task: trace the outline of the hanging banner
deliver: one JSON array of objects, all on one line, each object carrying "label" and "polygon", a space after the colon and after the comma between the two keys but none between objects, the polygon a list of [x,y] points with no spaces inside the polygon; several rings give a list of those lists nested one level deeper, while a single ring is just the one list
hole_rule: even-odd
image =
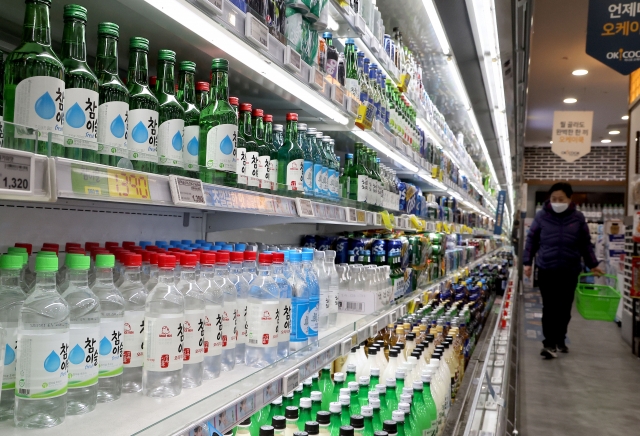
[{"label": "hanging banner", "polygon": [[496,214],[494,229],[494,235],[501,235],[502,233],[503,220],[505,199],[506,199],[506,191],[502,190],[498,193],[497,203]]},{"label": "hanging banner", "polygon": [[604,0],[589,0],[586,49],[586,53],[606,65],[623,75],[627,75],[640,67],[640,2],[634,1]]},{"label": "hanging banner", "polygon": [[555,111],[553,120],[552,141],[552,151],[559,156],[568,162],[573,162],[590,152],[591,146],[591,141],[593,117],[593,111]]}]

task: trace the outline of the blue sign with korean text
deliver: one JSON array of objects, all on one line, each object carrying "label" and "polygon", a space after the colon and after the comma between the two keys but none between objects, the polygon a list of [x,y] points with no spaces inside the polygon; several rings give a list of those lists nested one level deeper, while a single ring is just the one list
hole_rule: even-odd
[{"label": "blue sign with korean text", "polygon": [[494,228],[494,235],[501,235],[502,233],[503,220],[504,210],[504,205],[506,197],[506,191],[500,190],[498,194],[495,223]]},{"label": "blue sign with korean text", "polygon": [[640,67],[640,1],[589,0],[587,32],[586,53],[611,68],[624,75],[629,74]]}]

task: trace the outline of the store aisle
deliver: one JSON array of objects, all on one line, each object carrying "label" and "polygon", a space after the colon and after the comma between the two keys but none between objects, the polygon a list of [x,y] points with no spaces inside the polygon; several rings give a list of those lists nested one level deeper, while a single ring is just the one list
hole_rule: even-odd
[{"label": "store aisle", "polygon": [[568,354],[559,353],[557,359],[543,360],[539,354],[541,347],[541,333],[539,329],[541,308],[538,292],[527,292],[520,314],[520,365],[519,420],[518,428],[520,436],[532,436],[544,434],[550,436],[596,435],[601,436],[617,436],[638,434],[640,422],[636,407],[640,402],[640,360],[632,355],[628,344],[622,340],[618,326],[614,323],[584,320],[574,307],[569,330],[567,344],[570,350]]}]

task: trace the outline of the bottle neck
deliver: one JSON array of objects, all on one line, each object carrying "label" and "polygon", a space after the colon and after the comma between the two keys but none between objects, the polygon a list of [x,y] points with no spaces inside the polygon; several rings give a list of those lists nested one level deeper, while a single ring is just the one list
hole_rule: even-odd
[{"label": "bottle neck", "polygon": [[262,140],[264,140],[264,129],[263,118],[261,117],[255,117],[252,119],[253,125],[253,134],[254,138]]},{"label": "bottle neck", "polygon": [[113,268],[100,268],[96,268],[96,284],[104,286],[109,286],[113,285]]},{"label": "bottle neck", "polygon": [[101,35],[98,42],[95,70],[96,73],[102,72],[106,72],[114,75],[118,74],[117,38],[107,35]]},{"label": "bottle neck", "polygon": [[271,269],[271,264],[266,264],[260,263],[257,268],[257,270],[256,275],[261,277],[268,276],[270,275]]},{"label": "bottle neck", "polygon": [[134,82],[146,86],[148,85],[148,57],[146,52],[138,49],[130,49],[129,61],[128,80],[127,84]]},{"label": "bottle neck", "polygon": [[20,287],[21,270],[13,269],[4,269],[0,271],[0,287],[7,288],[16,287]]},{"label": "bottle neck", "polygon": [[224,276],[228,275],[229,271],[229,265],[227,264],[216,264],[215,267],[215,275],[218,276]]},{"label": "bottle neck", "polygon": [[161,283],[172,284],[172,286],[175,282],[174,268],[160,268],[159,271],[158,282]]},{"label": "bottle neck", "polygon": [[280,263],[274,263],[271,268],[273,275],[282,275],[284,270],[284,264]]},{"label": "bottle neck", "polygon": [[83,270],[69,269],[68,271],[69,281],[70,285],[73,285],[77,287],[88,287],[88,270]]},{"label": "bottle neck", "polygon": [[254,273],[256,272],[256,265],[254,261],[244,261],[242,266],[242,270],[243,272]]},{"label": "bottle neck", "polygon": [[286,127],[285,140],[289,140],[292,144],[296,142],[297,134],[297,121],[287,121]]},{"label": "bottle neck", "polygon": [[157,265],[158,264],[151,264],[149,270],[149,278],[152,279],[157,279],[159,273],[159,269]]},{"label": "bottle neck", "polygon": [[49,16],[49,6],[40,2],[28,2],[26,6],[25,16],[24,20],[22,42],[34,42],[46,46],[51,46],[51,38]]},{"label": "bottle neck", "polygon": [[194,73],[189,71],[180,71],[179,76],[179,83],[178,100],[184,102],[194,104],[196,103],[195,80]]},{"label": "bottle neck", "polygon": [[273,126],[272,122],[265,122],[264,125],[264,140],[267,145],[272,146],[273,142],[273,132],[272,130]]},{"label": "bottle neck", "polygon": [[243,267],[242,262],[231,262],[229,265],[229,271],[236,274],[241,274],[243,270]]},{"label": "bottle neck", "polygon": [[240,133],[244,136],[248,138],[252,137],[252,131],[251,112],[249,111],[241,111],[240,115],[241,121],[241,128]]},{"label": "bottle neck", "polygon": [[44,292],[49,291],[57,292],[56,285],[56,271],[42,271],[36,273],[36,288]]},{"label": "bottle neck", "polygon": [[195,266],[183,266],[182,265],[180,275],[181,273],[181,279],[190,282],[195,282],[196,278],[196,271]]},{"label": "bottle neck", "polygon": [[75,19],[66,19],[63,31],[63,38],[62,57],[65,59],[69,58],[81,61],[86,61],[85,22]]},{"label": "bottle neck", "polygon": [[201,265],[200,274],[201,277],[208,278],[215,276],[215,269],[214,265],[203,265],[205,264]]},{"label": "bottle neck", "polygon": [[228,75],[228,71],[224,70],[213,70],[211,80],[210,95],[211,99],[228,101],[229,97]]},{"label": "bottle neck", "polygon": [[124,271],[124,275],[125,281],[138,282],[142,281],[141,280],[141,268],[136,266],[125,266]]},{"label": "bottle neck", "polygon": [[156,93],[158,94],[163,93],[169,95],[175,95],[174,72],[174,63],[169,61],[161,60],[158,63],[158,73],[156,85]]}]

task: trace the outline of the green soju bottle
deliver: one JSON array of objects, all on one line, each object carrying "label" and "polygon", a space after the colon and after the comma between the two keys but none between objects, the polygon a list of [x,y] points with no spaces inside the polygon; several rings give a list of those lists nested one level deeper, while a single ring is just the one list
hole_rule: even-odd
[{"label": "green soju bottle", "polygon": [[259,155],[257,150],[258,146],[253,137],[252,120],[251,116],[252,112],[252,105],[248,103],[240,103],[239,128],[239,136],[244,140],[245,156],[244,173],[246,177],[246,188],[249,189],[256,190],[259,188],[258,169],[258,159]]},{"label": "green soju bottle", "polygon": [[349,198],[351,200],[363,202],[366,201],[366,196],[368,181],[367,173],[363,165],[362,150],[364,146],[363,143],[356,142],[355,145],[354,163],[350,169],[350,172],[348,173],[350,185]]},{"label": "green soju bottle", "polygon": [[269,170],[270,188],[271,191],[277,191],[278,157],[278,151],[275,145],[273,131],[273,115],[265,114],[264,119],[265,128],[264,139],[266,144],[269,148],[270,158],[269,162],[270,166]]},{"label": "green soju bottle", "polygon": [[342,411],[342,406],[340,402],[331,402],[329,408],[329,412],[331,413],[330,422],[329,428],[330,436],[339,436],[339,430],[342,423],[341,413]]},{"label": "green soju bottle", "polygon": [[342,174],[341,174],[339,182],[342,188],[341,193],[341,198],[349,199],[350,187],[351,189],[350,180],[350,173],[353,166],[353,153],[347,153],[345,157],[346,157],[345,163]]},{"label": "green soju bottle", "polygon": [[373,407],[368,405],[363,405],[361,409],[361,415],[363,416],[364,422],[363,436],[373,436],[374,431],[373,428]]},{"label": "green soju bottle", "polygon": [[312,402],[311,411],[312,417],[314,420],[318,412],[322,410],[322,392],[320,391],[312,391],[310,397]]},{"label": "green soju bottle", "polygon": [[320,390],[322,393],[322,410],[328,411],[329,407],[329,403],[333,401],[334,383],[331,377],[331,366],[326,366],[322,368],[319,381]]},{"label": "green soju bottle", "polygon": [[161,49],[158,53],[156,92],[155,92],[159,105],[159,122],[157,147],[158,163],[158,173],[166,175],[184,175],[182,152],[184,129],[184,109],[175,96],[174,66],[176,61],[176,55],[174,51]]},{"label": "green soju bottle", "polygon": [[129,157],[135,170],[153,173],[157,173],[157,169],[158,101],[149,87],[148,80],[148,60],[149,42],[146,38],[138,37],[131,37],[129,44],[129,60],[127,86],[129,93],[129,110],[127,144],[129,151]]},{"label": "green soju bottle", "polygon": [[238,130],[238,116],[229,102],[228,79],[228,61],[224,59],[212,59],[212,66],[210,100],[209,104],[202,110],[200,118],[200,149],[199,153],[200,179],[206,182],[229,186],[236,186],[238,178],[236,171],[236,145]]},{"label": "green soju bottle", "polygon": [[[392,421],[394,421],[396,425],[397,432],[397,436],[406,436],[405,429],[405,415],[403,411],[399,410],[394,410],[392,413]],[[390,426],[390,430],[384,427],[388,425],[386,421],[383,425],[383,429],[385,429],[390,435],[392,432],[391,428],[394,426]]]},{"label": "green soju bottle", "polygon": [[271,167],[270,163],[271,155],[271,149],[267,144],[265,140],[264,125],[263,119],[264,114],[262,109],[254,109],[252,113],[253,119],[253,136],[257,145],[258,155],[258,171],[257,173],[259,185],[259,189],[266,192],[270,192],[272,188],[270,174]]},{"label": "green soju bottle", "polygon": [[345,86],[347,90],[354,98],[359,99],[360,97],[360,90],[358,68],[357,52],[355,48],[354,40],[351,38],[347,38],[344,50],[344,54],[346,62],[346,71]]},{"label": "green soju bottle", "polygon": [[64,106],[65,110],[64,135],[65,157],[95,163],[98,158],[98,146],[97,133],[99,96],[98,95],[98,79],[86,62],[85,28],[87,20],[87,9],[78,5],[70,4],[64,6],[64,23],[62,53],[62,61],[65,68],[65,97]]},{"label": "green soju bottle", "polygon": [[200,111],[196,97],[196,88],[194,75],[196,66],[194,62],[188,61],[182,61],[179,65],[179,78],[177,98],[185,111],[184,122],[183,148],[182,152],[184,167],[187,177],[198,178],[198,159],[200,131],[199,123],[200,115]]},{"label": "green soju bottle", "polygon": [[358,399],[360,406],[364,406],[364,405],[368,404],[368,396],[370,381],[370,377],[366,376],[359,376],[359,382]]},{"label": "green soju bottle", "polygon": [[[64,66],[51,48],[51,37],[49,17],[50,0],[27,0],[23,28],[22,40],[19,46],[7,56],[5,65],[3,107],[3,120],[16,125],[5,125],[4,147],[44,154],[48,154],[48,134],[52,133],[51,156],[64,156],[63,138],[64,102],[65,91],[64,74]],[[32,129],[38,130],[39,138],[35,139],[36,132]]]},{"label": "green soju bottle", "polygon": [[429,427],[425,428],[426,432],[422,432],[424,436],[435,436],[438,432],[438,413],[436,404],[431,392],[431,382],[432,376],[430,373],[420,376],[423,383],[423,389],[422,394],[424,402],[424,407],[428,414]]},{"label": "green soju bottle", "polygon": [[288,113],[286,116],[286,127],[284,143],[278,152],[278,183],[287,186],[287,190],[292,191],[303,191],[303,171],[304,153],[297,141],[297,131],[298,113]]},{"label": "green soju bottle", "polygon": [[[118,54],[117,47],[119,36],[119,28],[117,24],[106,22],[98,24],[98,45],[95,68],[95,72],[97,76],[99,85],[99,95],[98,118],[100,122],[97,130],[99,159],[101,164],[122,167],[131,167],[127,146],[127,124],[129,108],[129,92],[118,76]],[[123,163],[119,162],[124,158]]]},{"label": "green soju bottle", "polygon": [[300,431],[304,431],[305,423],[309,421],[313,421],[312,414],[312,400],[308,397],[302,397],[300,400],[299,416],[298,423],[298,427]]},{"label": "green soju bottle", "polygon": [[206,107],[209,101],[209,93],[210,87],[208,82],[199,82],[201,81],[195,83],[196,97],[196,105],[199,110],[201,110]]}]

